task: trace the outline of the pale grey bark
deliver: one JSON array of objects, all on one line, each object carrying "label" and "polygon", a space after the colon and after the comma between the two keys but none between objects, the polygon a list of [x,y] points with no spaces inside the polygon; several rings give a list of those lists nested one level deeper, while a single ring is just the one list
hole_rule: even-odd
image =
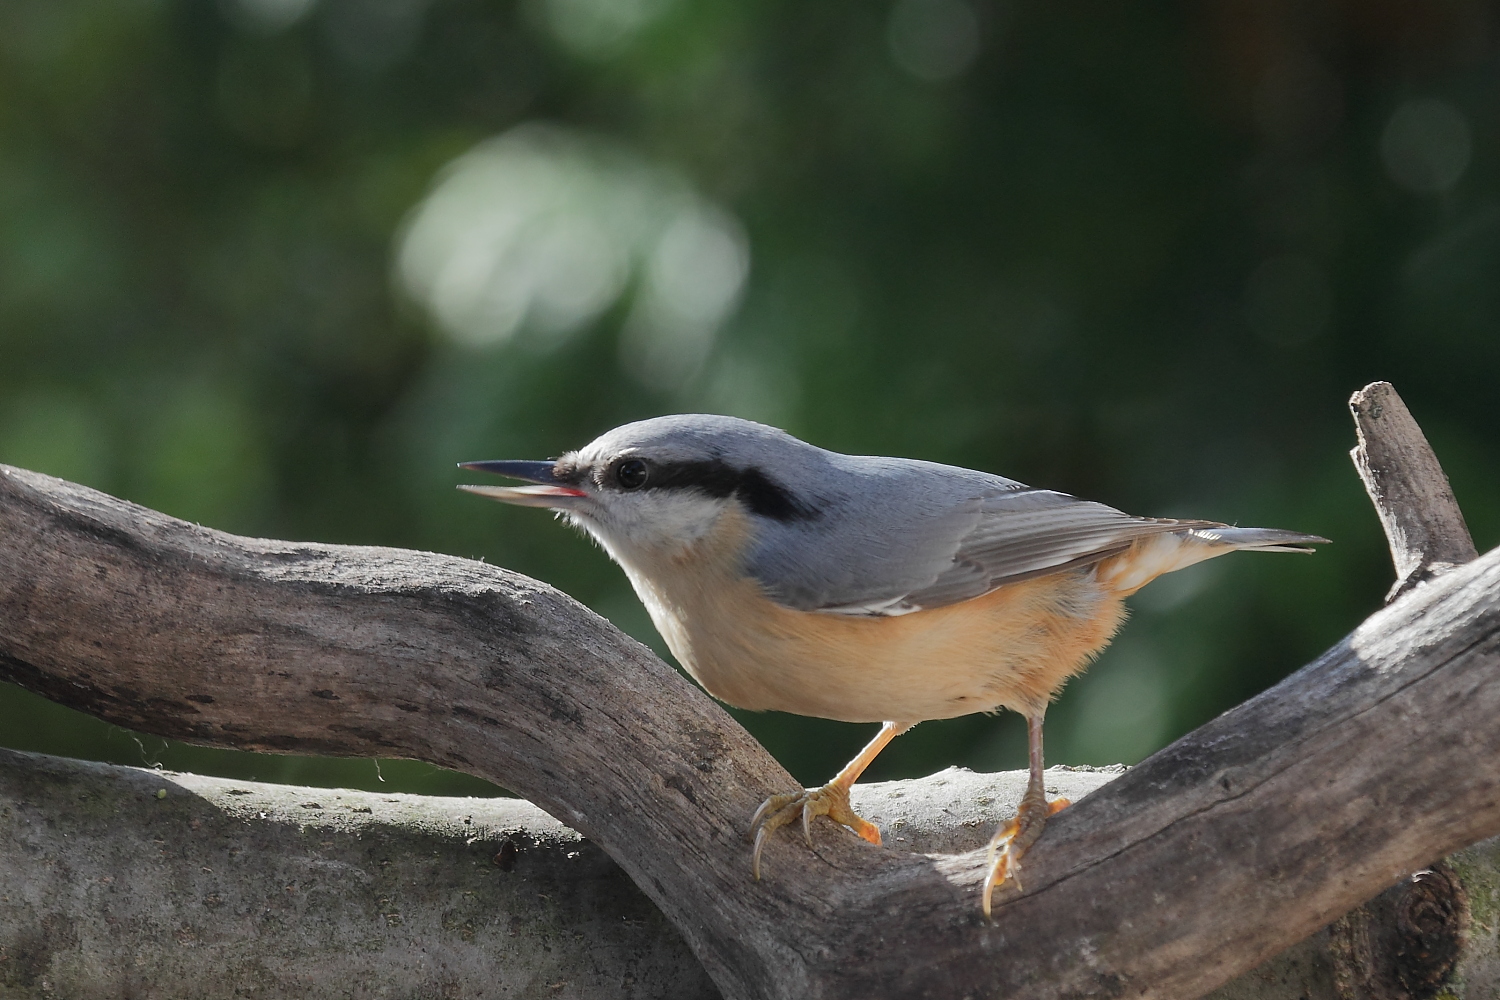
[{"label": "pale grey bark", "polygon": [[[528,802],[514,799],[441,798],[267,784],[106,765],[0,750],[0,997],[181,1000],[249,994],[303,999],[438,996],[454,1000],[500,995],[520,998],[709,1000],[720,995],[681,938],[605,853]],[[856,785],[855,806],[882,826],[891,849],[912,852],[950,852],[980,847],[1020,800],[1027,776],[1021,771],[984,775],[952,768],[921,780]],[[1211,994],[1210,1000],[1394,1000],[1412,993],[1370,991],[1364,969],[1381,965],[1340,945],[1356,928],[1371,937],[1359,910]],[[1500,963],[1495,918],[1500,892],[1500,839],[1462,851],[1449,861],[1474,903],[1457,970],[1443,985],[1458,1000],[1500,996]],[[1050,768],[1048,794],[1079,800],[1125,770]],[[1340,979],[1361,988],[1340,993]]]},{"label": "pale grey bark", "polygon": [[1290,679],[1196,731],[1058,815],[1025,860],[1025,891],[999,899],[993,924],[978,916],[983,851],[942,856],[873,849],[820,821],[815,851],[785,836],[767,846],[765,882],[749,880],[745,820],[759,801],[792,781],[723,711],[637,644],[553,589],[491,566],[421,553],[250,540],[198,528],[73,485],[0,466],[0,675],[62,702],[139,730],[222,746],[353,755],[410,756],[480,775],[523,794],[600,845],[667,916],[726,997],[1191,997],[1220,986],[1437,859],[1500,831],[1500,551],[1416,587]]},{"label": "pale grey bark", "polygon": [[669,923],[603,852],[529,803],[514,799],[436,798],[239,782],[0,751],[0,997],[195,1000],[248,995],[281,998],[535,997],[540,998],[716,998],[720,994]]},{"label": "pale grey bark", "polygon": [[[0,997],[187,1000],[248,994],[286,998],[531,997],[552,1000],[706,1000],[720,995],[678,933],[603,851],[524,800],[430,797],[266,784],[93,763],[0,750]],[[855,800],[885,827],[896,850],[968,849],[985,842],[998,819],[1014,811],[1025,785],[1024,771],[985,776],[952,769],[919,781],[861,785]],[[1054,769],[1048,774],[1051,793],[1079,799],[1122,769]]]}]

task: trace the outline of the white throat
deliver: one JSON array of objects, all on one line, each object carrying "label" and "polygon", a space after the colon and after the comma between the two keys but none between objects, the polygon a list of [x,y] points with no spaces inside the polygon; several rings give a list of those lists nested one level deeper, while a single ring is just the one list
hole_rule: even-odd
[{"label": "white throat", "polygon": [[716,531],[731,508],[738,508],[734,501],[711,497],[689,490],[665,490],[658,493],[622,497],[609,505],[602,517],[570,514],[570,520],[598,541],[611,557],[633,574],[652,575],[652,570],[666,561],[680,560]]}]

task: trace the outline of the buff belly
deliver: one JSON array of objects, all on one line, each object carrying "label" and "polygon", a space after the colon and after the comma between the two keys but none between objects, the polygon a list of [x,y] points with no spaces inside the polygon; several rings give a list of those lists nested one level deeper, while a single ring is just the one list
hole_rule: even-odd
[{"label": "buff belly", "polygon": [[[1041,710],[1069,676],[1082,670],[1113,635],[1125,615],[1120,596],[1099,584],[1092,569],[1065,572],[1005,586],[970,601],[894,617],[851,616],[792,610],[768,600],[755,581],[715,569],[716,560],[698,560],[662,575],[627,572],[676,658],[708,692],[732,705],[753,710],[775,710],[853,722],[910,722],[953,717],[1005,707],[1028,713]],[[652,578],[672,580],[670,590],[656,586]]]},{"label": "buff belly", "polygon": [[707,690],[729,703],[751,709],[771,709],[854,722],[910,722],[953,717],[1005,707],[1028,713],[1042,709],[1070,675],[1081,671],[1114,634],[1124,616],[1120,598],[1103,593],[1087,570],[1013,584],[961,604],[894,617],[857,617],[792,611],[754,594],[745,594],[726,615],[715,616],[719,626],[678,628],[682,660]]},{"label": "buff belly", "polygon": [[794,610],[769,600],[759,582],[743,574],[742,557],[752,532],[744,514],[732,506],[702,535],[669,551],[628,549],[617,538],[595,533],[626,573],[675,657],[707,691],[729,704],[752,710],[775,710],[852,722],[916,722],[1007,708],[1034,715],[1108,643],[1125,617],[1123,600],[1157,576],[1236,549],[1235,545],[1198,537],[1191,530],[1147,536],[1095,564],[1004,585],[971,600],[894,617],[858,616]]}]

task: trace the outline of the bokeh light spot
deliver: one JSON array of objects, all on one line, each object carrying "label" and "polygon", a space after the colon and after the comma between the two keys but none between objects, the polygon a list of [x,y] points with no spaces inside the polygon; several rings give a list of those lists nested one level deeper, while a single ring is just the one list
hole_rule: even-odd
[{"label": "bokeh light spot", "polygon": [[698,372],[713,346],[715,332],[736,304],[750,268],[748,243],[736,220],[721,210],[697,200],[686,202],[662,233],[647,262],[644,283],[621,340],[621,361],[626,370],[649,388],[674,389]]},{"label": "bokeh light spot", "polygon": [[1387,172],[1393,182],[1404,189],[1417,194],[1435,195],[1451,190],[1468,168],[1472,151],[1471,127],[1463,114],[1444,101],[1434,99],[1406,100],[1392,115],[1381,136],[1380,151]]},{"label": "bokeh light spot", "polygon": [[220,0],[219,6],[226,19],[242,30],[260,34],[272,34],[289,28],[305,17],[314,5],[315,0]]},{"label": "bokeh light spot", "polygon": [[917,79],[929,82],[941,82],[960,76],[972,65],[980,49],[979,21],[974,10],[965,0],[899,0],[891,10],[888,23],[887,38],[892,58],[901,69]]},{"label": "bokeh light spot", "polygon": [[540,18],[551,35],[566,48],[579,55],[597,57],[611,55],[625,46],[642,30],[657,20],[673,6],[674,0],[540,0]]},{"label": "bokeh light spot", "polygon": [[697,195],[681,177],[601,140],[553,127],[532,124],[485,143],[453,163],[407,223],[397,252],[401,283],[453,339],[473,346],[498,345],[522,334],[532,346],[552,346],[593,321],[622,297],[634,278],[639,287],[620,349],[628,370],[649,385],[666,387],[694,374],[711,349],[716,332],[737,303],[749,269],[748,240],[731,214]]}]

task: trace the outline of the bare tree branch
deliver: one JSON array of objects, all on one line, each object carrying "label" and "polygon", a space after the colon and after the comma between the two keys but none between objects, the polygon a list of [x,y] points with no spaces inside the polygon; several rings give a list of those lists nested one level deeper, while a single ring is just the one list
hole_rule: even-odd
[{"label": "bare tree branch", "polygon": [[607,850],[673,922],[727,997],[1181,997],[1202,994],[1304,937],[1412,871],[1500,829],[1500,551],[1451,572],[1380,612],[1300,673],[1176,743],[1057,817],[1027,859],[1024,893],[1001,900],[993,924],[978,915],[983,854],[915,855],[874,849],[822,823],[814,852],[787,836],[767,847],[765,882],[750,881],[744,823],[755,804],[792,781],[722,710],[641,647],[555,590],[490,566],[423,553],[247,540],[196,527],[47,477],[4,468],[0,483],[0,676],[125,726],[211,745],[334,754],[410,756],[477,774],[521,793]]},{"label": "bare tree branch", "polygon": [[[189,1000],[246,993],[320,1000],[347,997],[353,981],[370,997],[440,996],[454,1000],[506,995],[576,998],[630,997],[707,1000],[720,996],[673,927],[600,849],[523,800],[431,797],[280,785],[132,768],[0,750],[0,986],[20,997],[79,996]],[[1500,837],[1457,853],[1443,875],[1421,873],[1211,994],[1208,1000],[1400,1000],[1441,992],[1473,1000],[1500,995],[1500,948],[1491,897],[1500,881]],[[984,844],[997,823],[1012,816],[1026,785],[1025,771],[979,774],[951,768],[923,779],[862,784],[853,789],[856,810],[879,821],[893,850],[926,852],[963,850]],[[1048,792],[1078,801],[1125,770],[1058,768],[1048,770]],[[1465,934],[1464,884],[1479,898],[1477,927]]]},{"label": "bare tree branch", "polygon": [[314,1000],[429,997],[470,1000],[500,995],[560,998],[647,997],[714,1000],[720,993],[663,916],[600,849],[522,800],[445,798],[297,787],[171,774],[0,750],[0,996],[208,1000],[249,995]]},{"label": "bare tree branch", "polygon": [[1437,573],[1476,558],[1477,552],[1448,480],[1426,438],[1393,386],[1387,382],[1373,382],[1354,394],[1349,401],[1359,442],[1350,454],[1379,516],[1387,538],[1398,578],[1389,593],[1388,601]]},{"label": "bare tree branch", "polygon": [[[508,996],[709,1000],[720,995],[673,927],[603,851],[524,800],[434,797],[280,785],[155,771],[0,750],[0,996],[186,999],[255,995],[315,1000],[346,998],[357,981],[368,997],[442,996],[447,1000]],[[858,807],[880,819],[895,850],[972,848],[987,840],[994,825],[1015,812],[1025,786],[1025,772],[982,775],[951,769],[921,780],[860,785]],[[1051,769],[1050,792],[1079,800],[1124,769]]]}]

